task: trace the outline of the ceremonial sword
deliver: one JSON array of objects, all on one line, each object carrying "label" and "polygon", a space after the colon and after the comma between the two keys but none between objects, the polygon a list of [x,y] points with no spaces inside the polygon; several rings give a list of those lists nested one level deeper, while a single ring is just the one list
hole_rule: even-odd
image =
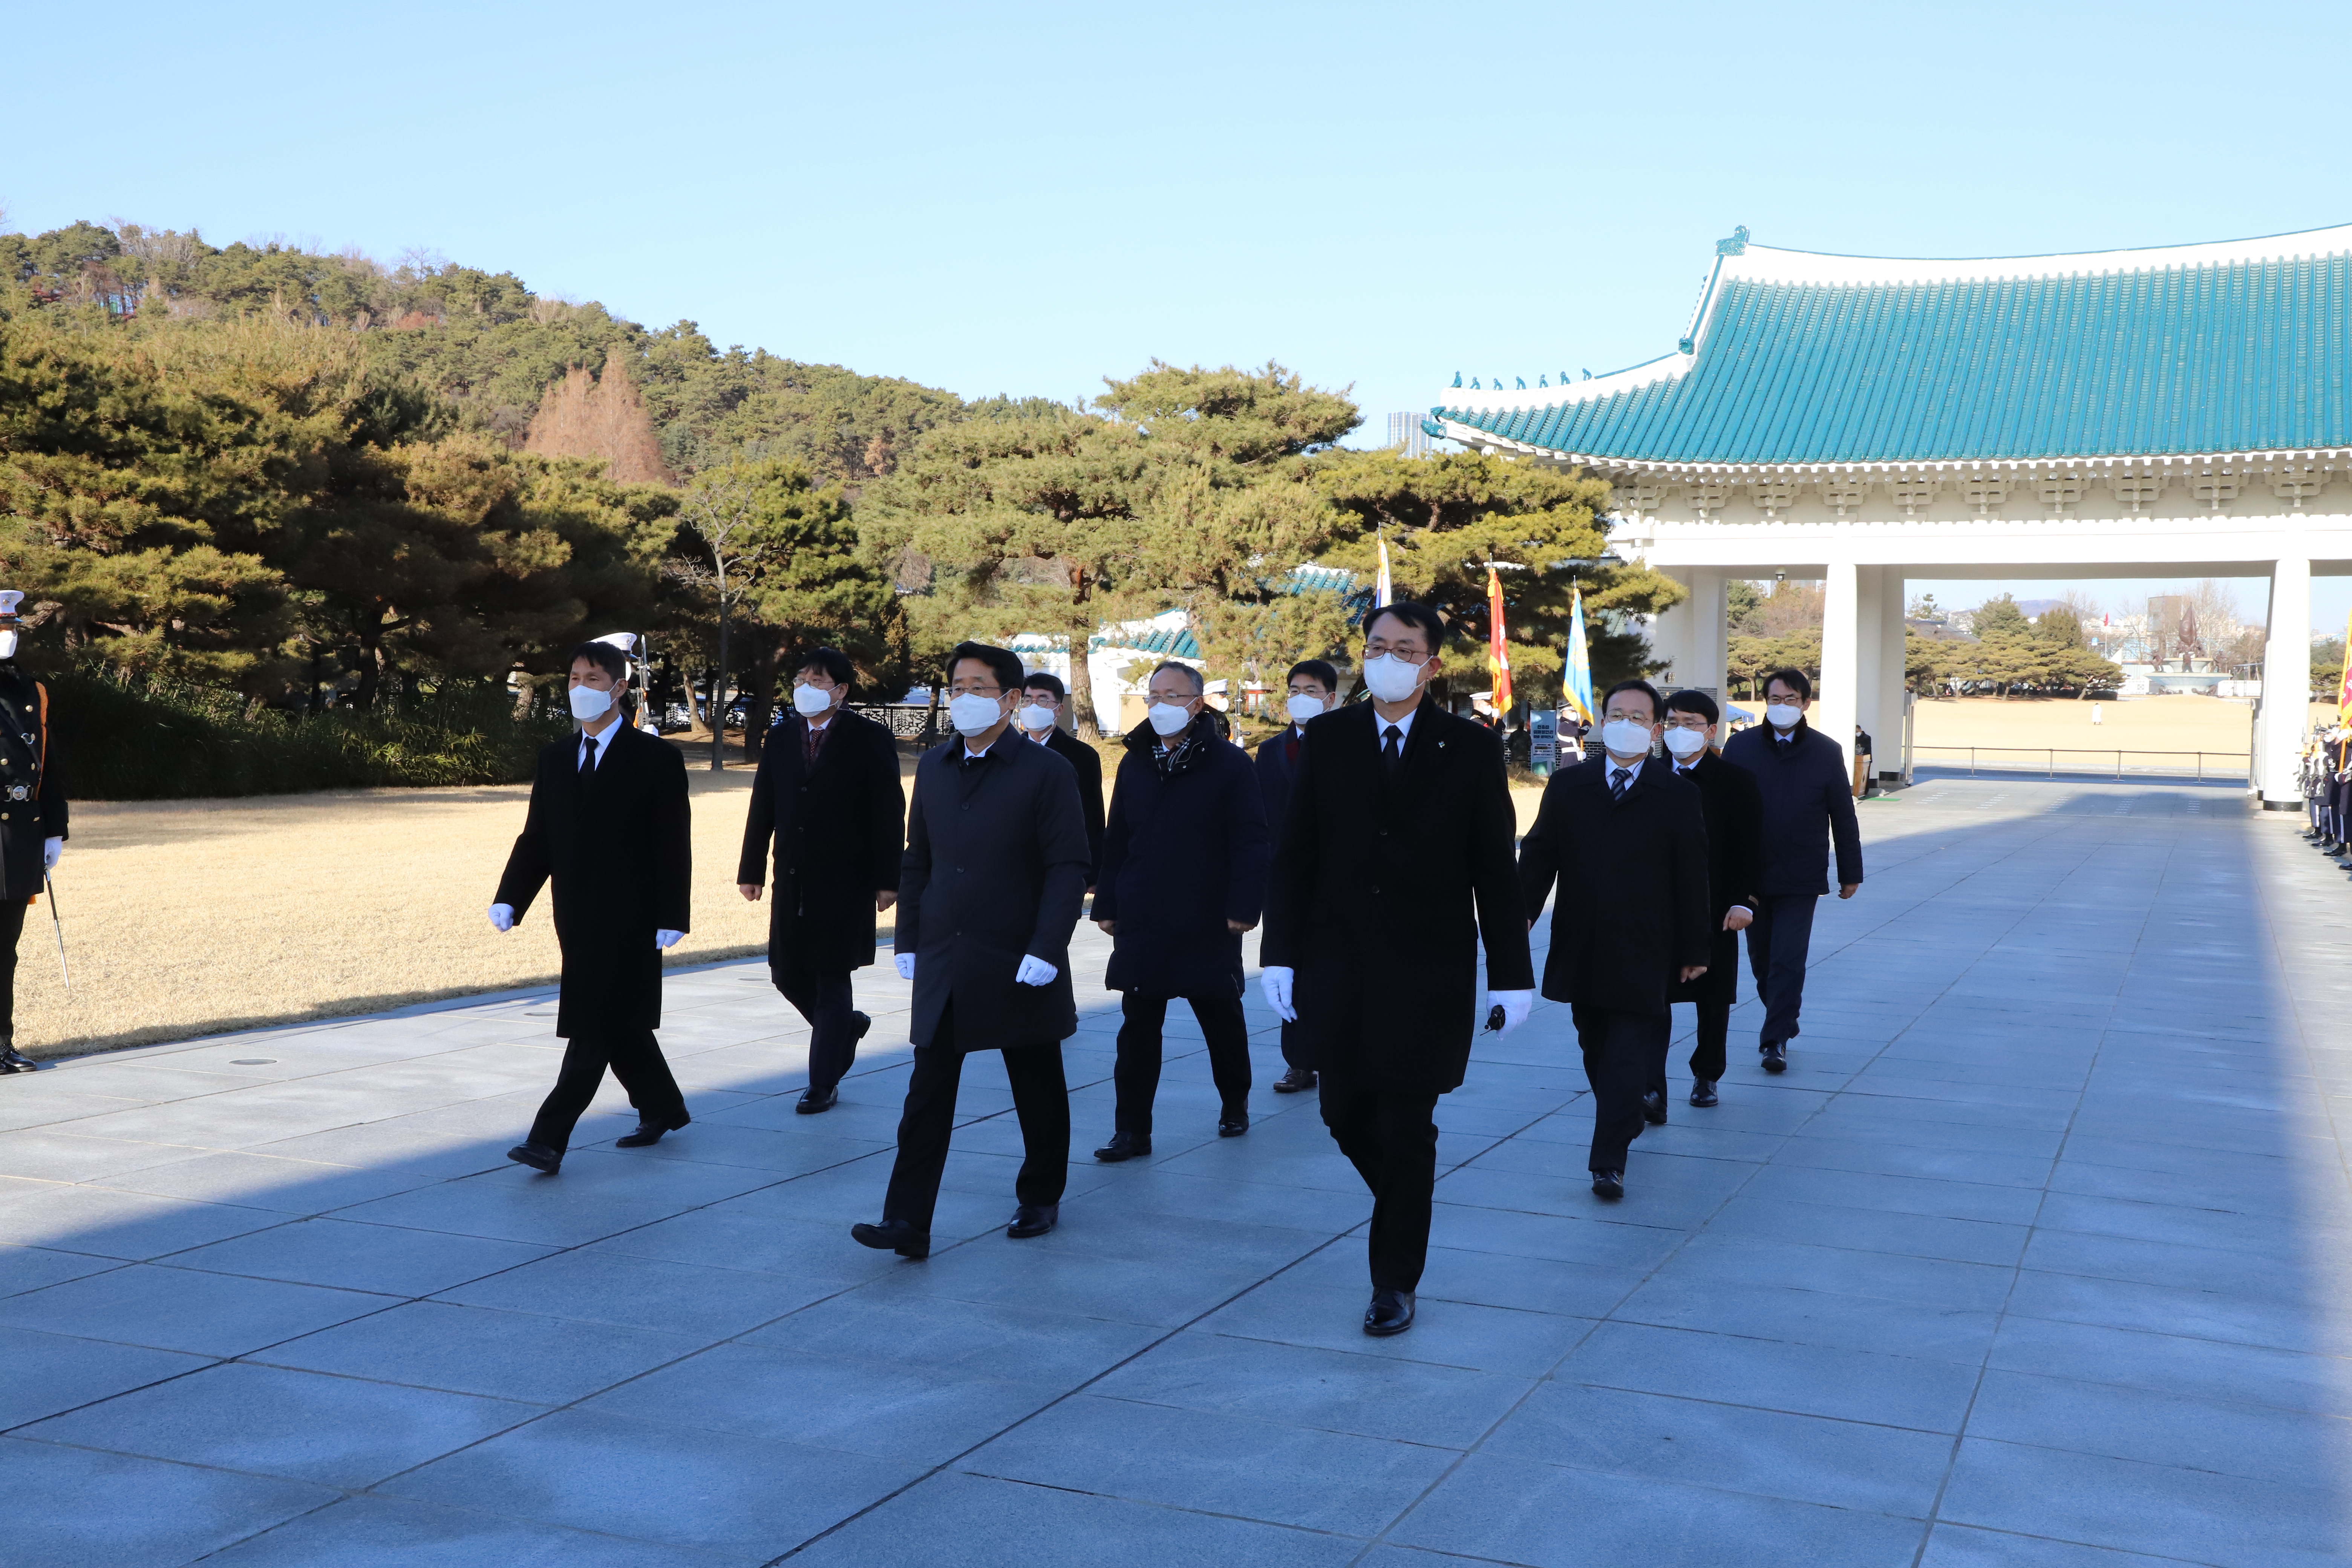
[{"label": "ceremonial sword", "polygon": [[60,962],[66,985],[70,987],[70,975],[62,932],[61,919],[58,914],[54,890],[53,881],[45,869],[44,884],[49,899]]}]

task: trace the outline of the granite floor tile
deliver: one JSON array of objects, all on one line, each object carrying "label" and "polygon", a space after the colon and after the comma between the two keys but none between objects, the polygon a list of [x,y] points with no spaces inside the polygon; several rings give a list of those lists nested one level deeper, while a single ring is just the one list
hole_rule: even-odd
[{"label": "granite floor tile", "polygon": [[336,1490],[307,1483],[85,1450],[13,1438],[0,1438],[0,1461],[16,1493],[9,1505],[8,1550],[24,1563],[40,1568],[175,1568],[337,1500]]},{"label": "granite floor tile", "polygon": [[719,1560],[704,1552],[661,1547],[648,1542],[513,1521],[492,1514],[374,1496],[353,1496],[290,1521],[205,1560],[208,1568],[709,1568]]},{"label": "granite floor tile", "polygon": [[181,1377],[215,1363],[207,1357],[18,1329],[0,1337],[0,1430],[5,1430],[165,1380]]},{"label": "granite floor tile", "polygon": [[72,1336],[211,1356],[242,1355],[394,1306],[394,1298],[271,1280],[255,1279],[151,1265],[135,1265],[0,1300],[0,1326],[69,1331]]},{"label": "granite floor tile", "polygon": [[703,1342],[677,1335],[435,1302],[415,1302],[277,1346],[255,1358],[274,1365],[547,1405],[568,1404],[700,1349]]},{"label": "granite floor tile", "polygon": [[1559,1381],[1717,1401],[1776,1410],[1939,1433],[1958,1432],[1966,1415],[1977,1370],[1956,1363],[1612,1321],[1594,1331],[1552,1375]]},{"label": "granite floor tile", "polygon": [[511,1269],[549,1255],[545,1247],[327,1218],[308,1218],[176,1255],[171,1261],[175,1267],[407,1297],[424,1296],[488,1275]]}]

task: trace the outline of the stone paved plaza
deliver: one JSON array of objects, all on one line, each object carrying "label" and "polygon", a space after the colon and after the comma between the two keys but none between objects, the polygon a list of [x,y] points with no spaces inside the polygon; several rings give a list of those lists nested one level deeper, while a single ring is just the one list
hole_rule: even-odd
[{"label": "stone paved plaza", "polygon": [[805,1036],[753,964],[675,977],[663,1037],[698,1120],[650,1152],[610,1148],[632,1122],[608,1089],[559,1178],[505,1163],[556,1066],[551,999],[534,995],[118,1054],[0,1081],[1,1563],[13,1565],[942,1565],[1859,1564],[1875,1568],[2120,1568],[2156,1562],[2308,1565],[2349,1558],[2351,1205],[2336,1120],[2346,1086],[2347,883],[2296,838],[2297,819],[2251,816],[2234,790],[1957,780],[1863,807],[1872,879],[1855,901],[1823,903],[1803,1032],[1782,1079],[1756,1069],[1748,1003],[1719,1110],[1674,1109],[1637,1143],[1622,1206],[1602,1207],[1583,1180],[1589,1110],[1564,1007],[1479,1050],[1465,1088],[1443,1100],[1440,1202],[1418,1327],[1393,1341],[1362,1337],[1364,1194],[1305,1097],[1277,1098],[1272,1021],[1252,996],[1259,1085],[1250,1135],[1222,1142],[1196,1033],[1162,1083],[1155,1159],[1102,1169],[1084,1154],[1109,1128],[1114,1005],[1097,987],[1108,941],[1081,927],[1082,1032],[1068,1045],[1078,1156],[1056,1234],[1004,1239],[1017,1136],[994,1058],[973,1058],[931,1259],[912,1264],[856,1247],[847,1225],[877,1215],[905,1065],[904,987],[884,964],[860,975],[877,1028],[835,1113],[796,1118]]}]

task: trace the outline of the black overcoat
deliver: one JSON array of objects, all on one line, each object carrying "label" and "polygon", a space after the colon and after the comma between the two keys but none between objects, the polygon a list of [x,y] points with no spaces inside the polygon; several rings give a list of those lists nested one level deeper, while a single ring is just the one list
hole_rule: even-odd
[{"label": "black overcoat", "polygon": [[[1076,1018],[1067,946],[1083,905],[1088,856],[1076,778],[1069,764],[1007,728],[979,761],[966,764],[964,738],[955,735],[926,753],[918,764],[900,880],[895,952],[917,958],[909,1040],[919,1047],[931,1043],[950,1001],[955,1006],[953,1042],[961,1052],[1059,1041],[1076,1031]],[[1014,977],[1024,954],[1055,966],[1056,977],[1044,987],[1016,984]]]},{"label": "black overcoat", "polygon": [[1269,877],[1262,963],[1294,969],[1292,1046],[1309,1067],[1337,1070],[1377,1092],[1443,1093],[1461,1085],[1477,1026],[1478,951],[1483,938],[1489,985],[1497,991],[1531,989],[1533,975],[1512,849],[1516,821],[1499,740],[1490,730],[1446,712],[1425,696],[1408,731],[1398,778],[1386,777],[1370,702],[1350,705],[1310,721]]},{"label": "black overcoat", "polygon": [[1519,877],[1526,910],[1539,914],[1557,880],[1560,894],[1554,913],[1541,992],[1549,999],[1608,1010],[1654,1015],[1664,1012],[1680,966],[1711,965],[1707,847],[1703,810],[1697,788],[1661,759],[1645,761],[1621,801],[1610,793],[1607,752],[1596,746],[1590,760],[1555,773],[1546,785],[1537,820],[1519,848]]},{"label": "black overcoat", "polygon": [[1695,982],[1673,987],[1673,1002],[1736,1002],[1739,934],[1724,929],[1724,917],[1734,904],[1753,909],[1761,861],[1762,805],[1753,776],[1710,751],[1689,771],[1680,775],[1698,788],[1706,836],[1708,863],[1710,955],[1707,973]]},{"label": "black overcoat", "polygon": [[806,722],[796,711],[770,729],[753,784],[738,872],[738,885],[763,884],[772,858],[774,885],[770,913],[769,962],[776,971],[856,969],[874,963],[877,928],[876,893],[898,887],[903,849],[906,801],[895,739],[886,726],[845,710],[830,719],[813,767],[805,763]]},{"label": "black overcoat", "polygon": [[1257,923],[1262,910],[1267,860],[1267,835],[1258,785],[1248,754],[1218,736],[1204,716],[1195,718],[1187,752],[1173,776],[1163,776],[1155,758],[1155,736],[1148,721],[1129,733],[1116,781],[1092,918],[1117,923],[1106,988],[1162,997],[1238,997],[1243,988],[1242,939],[1226,922]]},{"label": "black overcoat", "polygon": [[1840,884],[1860,884],[1864,876],[1851,774],[1843,748],[1801,719],[1784,745],[1773,737],[1769,724],[1758,725],[1731,737],[1724,748],[1723,760],[1748,771],[1758,781],[1763,806],[1763,864],[1756,891],[1764,895],[1828,893],[1825,871],[1832,839]]},{"label": "black overcoat", "polygon": [[1304,751],[1304,742],[1297,726],[1287,726],[1280,731],[1261,741],[1255,751],[1255,763],[1271,842],[1277,846],[1297,769],[1291,753]]},{"label": "black overcoat", "polygon": [[68,837],[67,802],[54,765],[45,687],[9,663],[0,663],[0,900],[21,904],[41,892],[44,880],[44,839]]},{"label": "black overcoat", "polygon": [[1076,774],[1089,849],[1087,886],[1092,888],[1097,884],[1106,830],[1106,817],[1102,755],[1096,748],[1056,726],[1050,731],[1045,745],[1069,763]]},{"label": "black overcoat", "polygon": [[609,748],[593,774],[579,772],[580,738],[559,741],[541,752],[527,816],[499,885],[495,901],[509,904],[519,922],[551,879],[554,923],[562,954],[561,997],[555,1033],[564,1037],[657,1028],[660,1022],[662,961],[654,939],[656,930],[690,931],[690,823],[685,761],[676,746],[621,721],[607,731]]}]

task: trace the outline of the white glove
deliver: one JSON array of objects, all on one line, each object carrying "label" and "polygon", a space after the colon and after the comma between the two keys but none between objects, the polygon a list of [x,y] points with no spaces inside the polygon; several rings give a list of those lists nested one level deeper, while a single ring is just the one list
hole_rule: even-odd
[{"label": "white glove", "polygon": [[685,933],[681,931],[668,929],[657,929],[656,935],[656,949],[667,949],[675,945]]},{"label": "white glove", "polygon": [[488,918],[495,930],[502,933],[511,930],[516,915],[511,905],[502,903],[495,903],[488,908]]},{"label": "white glove", "polygon": [[61,858],[64,842],[62,836],[45,838],[43,848],[43,863],[45,871],[54,869]]},{"label": "white glove", "polygon": [[1263,969],[1261,978],[1262,993],[1269,1007],[1285,1022],[1296,1021],[1297,1016],[1292,1002],[1294,970],[1288,967],[1267,966]]},{"label": "white glove", "polygon": [[904,980],[911,981],[915,977],[916,955],[911,952],[901,952],[894,955],[895,965],[899,977]]},{"label": "white glove", "polygon": [[1489,1004],[1500,1005],[1505,1012],[1500,1033],[1507,1034],[1526,1022],[1530,1015],[1535,994],[1533,990],[1489,991]]},{"label": "white glove", "polygon": [[1058,975],[1058,968],[1033,956],[1024,955],[1016,972],[1015,984],[1040,987],[1049,984]]}]

